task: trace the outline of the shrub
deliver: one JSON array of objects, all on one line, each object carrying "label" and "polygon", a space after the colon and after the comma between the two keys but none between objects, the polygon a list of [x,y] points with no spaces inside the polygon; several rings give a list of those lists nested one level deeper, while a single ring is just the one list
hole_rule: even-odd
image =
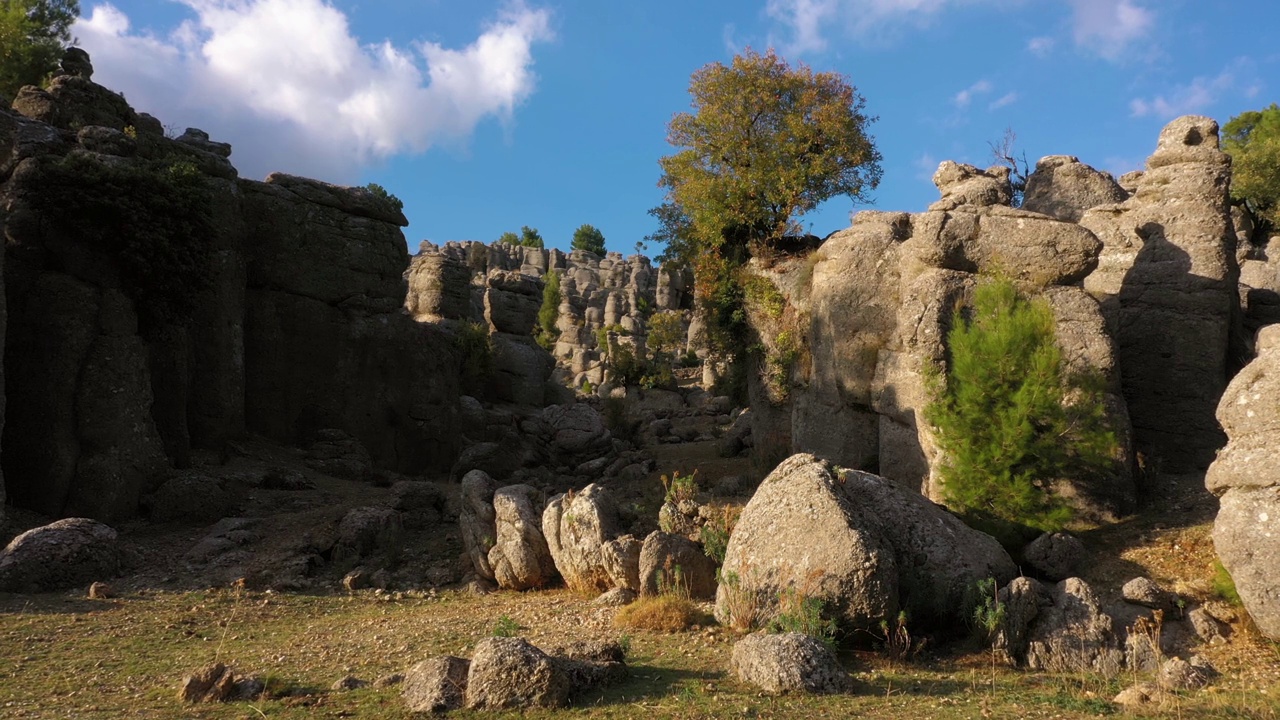
[{"label": "shrub", "polygon": [[723,591],[724,604],[727,612],[729,626],[743,632],[749,632],[757,628],[762,616],[761,599],[750,580],[753,575],[749,566],[741,576],[733,571],[717,570],[717,580]]},{"label": "shrub", "polygon": [[835,620],[824,616],[824,603],[820,598],[814,597],[794,587],[788,587],[779,598],[779,612],[769,623],[770,632],[779,633],[798,632],[815,638],[830,646],[834,647],[837,628]]},{"label": "shrub", "polygon": [[538,313],[538,330],[536,340],[544,349],[551,350],[560,333],[556,326],[559,315],[559,308],[562,299],[559,274],[551,271],[546,275],[543,291],[542,303]]},{"label": "shrub", "polygon": [[79,239],[116,262],[123,290],[135,303],[144,331],[169,323],[186,323],[195,311],[202,292],[210,286],[213,228],[211,217],[211,199],[204,178],[191,162],[169,158],[106,164],[82,153],[73,153],[41,167],[36,186],[27,195],[44,220],[57,231]]},{"label": "shrub", "polygon": [[382,186],[376,183],[370,183],[364,187],[377,198],[386,203],[397,212],[403,212],[404,202],[395,195],[390,193]]},{"label": "shrub", "polygon": [[484,389],[493,367],[493,352],[488,328],[484,324],[476,322],[468,322],[460,325],[454,335],[454,343],[458,353],[460,379],[463,389],[473,394]]},{"label": "shrub", "polygon": [[664,501],[669,503],[676,504],[686,500],[690,501],[694,500],[698,488],[696,480],[696,469],[692,474],[682,476],[677,470],[670,476],[662,475],[661,480],[665,490]]},{"label": "shrub", "polygon": [[1108,472],[1113,466],[1116,440],[1105,419],[1100,378],[1064,376],[1061,353],[1054,340],[1054,317],[1046,301],[1023,299],[1010,280],[992,279],[977,286],[970,318],[957,309],[948,338],[950,361],[945,379],[936,371],[928,375],[934,397],[925,414],[935,428],[943,459],[940,469],[946,503],[972,525],[993,534],[1008,546],[1019,545],[1034,532],[1060,530],[1073,514],[1065,500],[1052,492],[1051,482],[1064,478],[1082,478]]},{"label": "shrub", "polygon": [[641,629],[669,633],[680,632],[709,621],[706,614],[694,603],[686,597],[666,594],[660,594],[640,598],[633,603],[620,609],[614,619],[614,627]]},{"label": "shrub", "polygon": [[704,553],[718,564],[723,564],[729,539],[742,511],[741,507],[725,505],[713,509],[709,517],[699,531],[699,539],[703,546]]},{"label": "shrub", "polygon": [[497,619],[492,632],[492,637],[510,638],[516,636],[521,628],[515,620],[509,616],[504,614]]}]

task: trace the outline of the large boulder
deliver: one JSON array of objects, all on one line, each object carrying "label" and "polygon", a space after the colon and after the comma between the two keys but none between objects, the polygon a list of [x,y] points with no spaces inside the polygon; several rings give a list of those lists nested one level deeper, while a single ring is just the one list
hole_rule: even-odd
[{"label": "large boulder", "polygon": [[496,528],[496,541],[488,553],[488,561],[499,587],[517,590],[544,587],[557,578],[557,572],[545,539],[541,531],[540,492],[527,485],[514,485],[497,490],[493,497]]},{"label": "large boulder", "polygon": [[551,657],[524,639],[495,637],[483,640],[478,644],[471,660],[466,687],[466,705],[469,709],[491,711],[537,707],[542,708],[557,708],[566,706],[573,688],[569,677]]},{"label": "large boulder", "polygon": [[408,670],[405,674],[402,686],[402,695],[410,712],[422,712],[439,713],[463,708],[465,701],[470,664],[468,660],[451,656],[441,656],[421,661]]},{"label": "large boulder", "polygon": [[930,210],[951,210],[964,205],[980,206],[1009,205],[1012,199],[1011,168],[1004,166],[993,166],[985,170],[970,165],[947,160],[941,163],[933,178],[934,183],[941,193],[942,199],[930,206]]},{"label": "large boulder", "polygon": [[799,633],[755,634],[745,637],[734,644],[729,669],[740,681],[756,686],[771,694],[797,693],[834,694],[850,691],[852,684],[851,678],[843,669],[832,651],[816,639]]},{"label": "large boulder", "polygon": [[585,402],[563,405],[555,405],[545,408],[541,413],[540,418],[550,446],[550,450],[554,458],[575,458],[608,448],[610,444],[611,436],[599,412]]},{"label": "large boulder", "polygon": [[551,499],[542,515],[542,530],[557,569],[570,589],[581,592],[600,592],[611,589],[614,584],[604,558],[603,545],[619,535],[620,522],[617,507],[612,495],[603,485],[591,484],[578,492],[558,495]]},{"label": "large boulder", "polygon": [[1076,157],[1064,155],[1046,156],[1039,160],[1034,171],[1027,179],[1022,209],[1039,213],[1065,221],[1078,222],[1085,211],[1097,206],[1123,202],[1129,195],[1124,191],[1109,173],[1102,172],[1082,163]]},{"label": "large boulder", "polygon": [[1280,522],[1280,450],[1273,441],[1280,430],[1280,411],[1277,407],[1280,396],[1280,326],[1262,329],[1258,337],[1258,356],[1230,382],[1218,407],[1217,418],[1230,439],[1206,473],[1206,486],[1221,499],[1213,533],[1215,551],[1234,581],[1245,608],[1263,633],[1273,639],[1280,639],[1280,551],[1275,540],[1276,524]]},{"label": "large boulder", "polygon": [[105,524],[86,518],[68,518],[21,533],[0,552],[0,592],[36,592],[58,590],[81,586],[116,575],[120,568],[121,556],[116,531]]},{"label": "large boulder", "polygon": [[1034,669],[1055,672],[1094,672],[1113,677],[1124,667],[1125,656],[1115,620],[1103,610],[1093,589],[1080,578],[1069,578],[1050,587],[1028,578],[1019,578],[999,592],[999,600],[1006,606],[998,646],[1012,662]]},{"label": "large boulder", "polygon": [[798,454],[783,462],[765,479],[744,510],[729,540],[722,574],[736,576],[738,588],[721,585],[717,594],[716,618],[728,623],[732,592],[754,592],[763,618],[776,614],[779,599],[789,588],[820,599],[836,618],[852,628],[876,629],[881,621],[893,621],[902,608],[922,627],[950,628],[965,621],[964,600],[977,582],[992,577],[1002,584],[1017,576],[1016,566],[995,540],[970,528],[939,506],[891,481],[866,473],[838,469],[810,455]]}]

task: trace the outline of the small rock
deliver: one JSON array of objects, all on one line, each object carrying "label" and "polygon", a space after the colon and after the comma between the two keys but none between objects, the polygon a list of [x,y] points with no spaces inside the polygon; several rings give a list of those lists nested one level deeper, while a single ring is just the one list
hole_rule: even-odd
[{"label": "small rock", "polygon": [[615,588],[599,595],[593,602],[593,604],[604,607],[619,607],[631,604],[636,600],[638,596],[636,592],[628,588]]},{"label": "small rock", "polygon": [[223,702],[234,700],[251,699],[261,694],[265,686],[262,680],[256,677],[237,678],[232,670],[220,662],[205,667],[185,677],[178,692],[178,700],[188,703],[200,703]]},{"label": "small rock", "polygon": [[1197,636],[1204,642],[1211,644],[1220,644],[1224,642],[1231,631],[1230,627],[1220,621],[1203,608],[1197,607],[1189,612],[1187,618]]},{"label": "small rock", "polygon": [[334,691],[349,691],[354,690],[368,686],[368,682],[351,675],[348,675],[334,682],[330,689]]},{"label": "small rock", "polygon": [[[1176,657],[1168,660],[1161,666],[1158,676],[1158,684],[1163,688],[1169,690],[1180,690],[1201,687],[1207,684],[1209,679],[1207,674],[1187,661]],[[1212,666],[1207,667],[1212,671]]]},{"label": "small rock", "polygon": [[1154,609],[1170,612],[1176,609],[1176,596],[1160,587],[1157,583],[1146,577],[1139,577],[1126,582],[1122,588],[1122,596],[1127,602]]},{"label": "small rock", "polygon": [[1140,683],[1122,691],[1114,698],[1113,702],[1126,708],[1132,708],[1148,704],[1156,701],[1163,695],[1163,691],[1156,685],[1152,683]]},{"label": "small rock", "polygon": [[731,670],[739,680],[755,685],[772,694],[803,692],[818,694],[846,693],[851,687],[849,675],[843,670],[833,652],[814,638],[798,633],[780,634],[759,634],[747,636],[734,645],[730,664]]},{"label": "small rock", "polygon": [[403,683],[405,679],[405,674],[401,673],[392,673],[378,678],[373,682],[373,688],[382,688],[391,687]]},{"label": "small rock", "polygon": [[364,568],[356,568],[347,573],[342,579],[341,583],[344,588],[349,591],[355,591],[369,587],[370,583],[369,575]]},{"label": "small rock", "polygon": [[91,599],[107,599],[115,596],[109,584],[102,582],[93,582],[88,589],[88,597]]}]

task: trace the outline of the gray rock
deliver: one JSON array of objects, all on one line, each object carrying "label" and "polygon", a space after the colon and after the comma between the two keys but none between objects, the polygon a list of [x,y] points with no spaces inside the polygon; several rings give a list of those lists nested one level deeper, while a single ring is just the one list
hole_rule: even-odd
[{"label": "gray rock", "polygon": [[174,521],[201,522],[215,521],[235,513],[236,500],[225,487],[222,479],[198,473],[188,473],[166,480],[154,493],[143,500],[143,505],[149,508],[151,520],[158,522],[170,522]]},{"label": "gray rock", "polygon": [[68,518],[24,532],[13,539],[0,553],[0,592],[40,592],[72,588],[115,576],[120,569],[121,553],[115,530],[102,523],[84,518]]},{"label": "gray rock", "polygon": [[1023,549],[1023,560],[1032,572],[1052,582],[1058,582],[1078,575],[1088,557],[1088,552],[1083,543],[1073,535],[1063,532],[1043,533]]},{"label": "gray rock", "polygon": [[1198,607],[1189,611],[1187,617],[1196,635],[1204,642],[1210,644],[1219,644],[1225,641],[1231,631],[1230,627],[1216,618],[1206,610]]},{"label": "gray rock", "polygon": [[1040,608],[1027,634],[1026,665],[1033,669],[1055,672],[1092,671],[1109,677],[1116,675],[1123,666],[1124,655],[1111,616],[1102,610],[1091,587],[1079,578],[1070,578],[1059,583],[1050,590],[1048,604]]},{"label": "gray rock", "polygon": [[416,664],[405,673],[402,685],[402,696],[410,712],[425,712],[438,713],[459,709],[464,706],[468,684],[470,661],[452,656],[442,656],[424,660]]},{"label": "gray rock", "polygon": [[1203,687],[1210,681],[1211,665],[1208,671],[1180,658],[1174,657],[1166,661],[1160,668],[1157,681],[1162,688],[1169,690],[1182,690]]},{"label": "gray rock", "polygon": [[1086,210],[1099,206],[1122,202],[1129,196],[1108,173],[1098,171],[1080,162],[1078,158],[1072,156],[1056,155],[1042,158],[1027,180],[1022,209],[1043,214],[1065,221],[1078,222]]},{"label": "gray rock", "polygon": [[644,539],[639,558],[639,570],[640,590],[643,595],[656,595],[668,589],[680,588],[677,592],[687,593],[692,599],[705,600],[715,599],[717,590],[716,563],[704,554],[702,546],[682,536],[656,531]]},{"label": "gray rock", "polygon": [[632,535],[626,534],[605,542],[601,548],[601,558],[605,569],[616,589],[625,589],[638,594],[641,590],[640,567],[641,550],[643,543]]},{"label": "gray rock", "polygon": [[1004,166],[993,166],[984,171],[974,166],[950,161],[943,161],[933,176],[933,181],[942,194],[942,199],[930,206],[930,210],[951,210],[964,205],[979,206],[1008,205],[1012,202],[1011,169]]},{"label": "gray rock", "polygon": [[497,490],[493,497],[497,540],[488,553],[488,561],[500,588],[519,590],[544,587],[557,578],[557,572],[545,539],[541,531],[540,492],[527,485],[514,485]]},{"label": "gray rock", "polygon": [[495,580],[495,575],[487,557],[497,538],[496,515],[493,503],[493,497],[497,490],[497,483],[482,470],[472,470],[462,478],[459,517],[459,527],[466,553],[476,574],[484,580]]},{"label": "gray rock", "polygon": [[1132,686],[1122,691],[1113,698],[1112,702],[1124,708],[1136,708],[1162,700],[1166,693],[1155,683],[1143,682]]},{"label": "gray rock", "polygon": [[399,542],[402,531],[402,524],[399,514],[391,508],[375,506],[353,508],[344,515],[338,525],[337,546],[343,548],[358,557],[366,555],[375,551],[390,548]]},{"label": "gray rock", "polygon": [[1136,577],[1125,583],[1122,587],[1122,595],[1125,601],[1131,603],[1154,609],[1172,612],[1177,608],[1177,598],[1175,594],[1165,590],[1149,578],[1143,577]]},{"label": "gray rock", "polygon": [[550,406],[542,411],[541,419],[547,430],[552,452],[556,457],[572,457],[608,446],[611,436],[601,416],[594,408],[584,403],[577,403],[569,405]]},{"label": "gray rock", "polygon": [[478,644],[471,660],[466,689],[466,708],[474,710],[501,710],[527,708],[559,708],[567,705],[572,688],[570,678],[552,658],[522,638],[494,638],[484,639]]},{"label": "gray rock", "polygon": [[756,634],[745,637],[734,644],[729,668],[738,680],[758,687],[771,694],[795,693],[834,694],[847,692],[852,689],[852,682],[831,650],[817,640],[799,633]]},{"label": "gray rock", "polygon": [[411,529],[424,529],[436,526],[448,515],[447,500],[443,492],[433,484],[417,481],[400,481],[391,485],[391,492],[394,499],[392,507],[401,513],[405,527]]},{"label": "gray rock", "polygon": [[593,604],[604,607],[620,607],[633,603],[638,597],[638,593],[628,588],[618,587],[603,593],[593,600]]},{"label": "gray rock", "polygon": [[603,545],[618,536],[620,523],[616,504],[611,493],[603,486],[592,483],[579,492],[558,495],[549,502],[542,516],[542,529],[557,569],[569,587],[580,592],[598,592],[610,589],[615,585],[604,562]]}]

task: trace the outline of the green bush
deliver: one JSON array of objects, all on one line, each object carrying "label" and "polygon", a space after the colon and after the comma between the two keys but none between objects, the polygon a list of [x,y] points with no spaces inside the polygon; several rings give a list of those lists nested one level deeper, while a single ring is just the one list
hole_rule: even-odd
[{"label": "green bush", "polygon": [[834,647],[837,629],[837,624],[834,619],[826,616],[824,602],[819,598],[811,596],[792,587],[788,587],[779,598],[779,611],[769,624],[769,631],[775,633],[797,632],[819,640],[830,647]]},{"label": "green bush", "polygon": [[41,165],[34,189],[26,195],[51,230],[86,243],[115,262],[123,290],[135,303],[145,332],[158,325],[187,322],[199,304],[200,293],[210,286],[213,229],[211,217],[211,198],[204,178],[192,163],[169,158],[107,164],[80,152]]},{"label": "green bush", "polygon": [[476,322],[468,322],[460,325],[454,335],[454,344],[458,354],[458,369],[462,387],[467,392],[474,394],[482,391],[493,368],[493,352],[488,328],[484,324]]},{"label": "green bush", "polygon": [[544,282],[542,303],[538,315],[538,328],[536,340],[544,349],[551,350],[559,336],[560,332],[556,327],[556,323],[559,316],[559,308],[562,299],[559,274],[551,271],[546,277]]},{"label": "green bush", "polygon": [[970,315],[958,309],[948,336],[949,366],[945,379],[935,371],[930,377],[934,398],[925,415],[934,426],[944,459],[940,467],[946,503],[971,524],[993,534],[1008,546],[1018,545],[1032,532],[1059,530],[1073,514],[1065,500],[1052,492],[1051,483],[1064,478],[1081,479],[1113,470],[1116,439],[1106,422],[1100,378],[1065,376],[1061,353],[1054,340],[1055,322],[1047,302],[1022,298],[1010,280],[992,279],[977,286]]},{"label": "green bush", "polygon": [[376,197],[385,202],[397,212],[402,212],[404,206],[403,201],[393,194],[389,193],[384,187],[376,183],[370,183],[364,187]]}]

